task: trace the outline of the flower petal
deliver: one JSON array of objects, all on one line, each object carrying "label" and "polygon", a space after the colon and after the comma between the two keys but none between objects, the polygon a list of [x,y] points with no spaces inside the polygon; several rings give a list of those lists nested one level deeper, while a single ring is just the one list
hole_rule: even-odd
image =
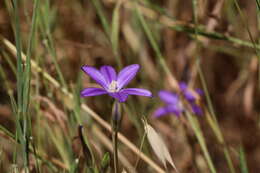
[{"label": "flower petal", "polygon": [[116,99],[120,102],[125,102],[127,100],[128,96],[126,93],[116,92],[112,93],[109,93],[109,95]]},{"label": "flower petal", "polygon": [[107,94],[107,91],[101,88],[85,88],[87,89],[83,89],[81,92],[81,96],[83,97],[94,96],[100,95]]},{"label": "flower petal", "polygon": [[140,67],[138,64],[132,64],[134,65],[130,65],[121,70],[118,75],[117,80],[118,84],[118,88],[120,89],[127,85],[135,76]]},{"label": "flower petal", "polygon": [[179,102],[179,98],[178,95],[167,91],[161,90],[158,94],[161,100],[168,104],[175,104]]},{"label": "flower petal", "polygon": [[196,98],[193,93],[187,90],[183,91],[183,94],[187,101],[191,102],[189,103],[195,102]]},{"label": "flower petal", "polygon": [[188,87],[186,83],[184,82],[180,82],[179,85],[181,91],[183,91],[187,89]]},{"label": "flower petal", "polygon": [[82,70],[93,79],[105,89],[108,89],[108,85],[105,78],[100,71],[93,67],[86,65],[85,65],[81,67]]},{"label": "flower petal", "polygon": [[203,113],[202,109],[200,108],[201,107],[196,104],[192,104],[191,107],[194,114],[198,115],[202,115]]},{"label": "flower petal", "polygon": [[128,89],[123,89],[119,92],[122,93],[122,92],[129,95],[137,95],[141,96],[152,97],[152,93],[149,91],[145,89],[135,88],[126,88]]},{"label": "flower petal", "polygon": [[199,88],[198,88],[194,90],[197,91],[195,92],[201,96],[205,95],[204,94],[203,90]]},{"label": "flower petal", "polygon": [[156,119],[157,118],[170,113],[167,108],[168,107],[161,107],[156,110],[155,111],[153,115]]},{"label": "flower petal", "polygon": [[170,105],[167,106],[168,111],[174,114],[179,117],[184,110],[182,106],[181,106],[179,102],[178,104]]},{"label": "flower petal", "polygon": [[112,80],[116,81],[117,77],[116,72],[113,67],[106,65],[105,65],[101,67],[100,70],[100,71],[105,78],[105,79],[108,84],[109,85],[112,81]]}]

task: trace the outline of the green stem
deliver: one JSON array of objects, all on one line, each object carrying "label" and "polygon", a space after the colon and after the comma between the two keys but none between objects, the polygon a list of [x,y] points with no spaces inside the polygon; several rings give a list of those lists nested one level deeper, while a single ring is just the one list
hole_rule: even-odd
[{"label": "green stem", "polygon": [[112,113],[112,126],[113,130],[112,135],[113,149],[114,165],[114,172],[117,173],[119,172],[118,154],[118,130],[120,126],[121,118],[121,109],[120,105],[116,100],[113,106]]},{"label": "green stem", "polygon": [[199,145],[200,145],[205,158],[211,173],[215,173],[217,172],[215,168],[211,158],[208,150],[206,144],[206,142],[198,122],[197,118],[192,115],[188,112],[186,112],[186,115],[189,122],[199,143]]},{"label": "green stem", "polygon": [[118,173],[119,168],[118,167],[118,131],[116,130],[114,130],[112,135],[113,145],[113,149],[114,163],[114,172],[117,173]]}]

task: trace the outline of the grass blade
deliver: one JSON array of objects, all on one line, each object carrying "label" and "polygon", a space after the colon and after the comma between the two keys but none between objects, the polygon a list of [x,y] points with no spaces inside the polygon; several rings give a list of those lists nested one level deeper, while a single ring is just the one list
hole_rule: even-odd
[{"label": "grass blade", "polygon": [[205,139],[201,130],[199,126],[199,122],[198,122],[197,118],[192,115],[187,111],[186,110],[186,115],[189,121],[196,136],[201,147],[201,148],[206,160],[211,173],[216,173],[216,170],[213,163],[208,150],[206,144]]},{"label": "grass blade", "polygon": [[240,164],[241,173],[249,173],[248,170],[247,166],[245,153],[242,146],[241,146],[239,150],[239,158],[240,162],[239,166]]},{"label": "grass blade", "polygon": [[119,55],[119,48],[118,44],[119,36],[120,17],[120,12],[121,2],[123,1],[119,0],[117,3],[113,12],[113,14],[111,26],[111,34],[110,38],[113,51],[116,57],[117,62],[120,68],[121,66],[122,68],[122,63],[120,58]]}]

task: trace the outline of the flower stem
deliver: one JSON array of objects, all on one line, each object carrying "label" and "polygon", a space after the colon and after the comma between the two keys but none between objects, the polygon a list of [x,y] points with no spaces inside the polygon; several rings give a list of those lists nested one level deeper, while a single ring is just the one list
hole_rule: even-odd
[{"label": "flower stem", "polygon": [[113,150],[114,164],[114,172],[117,173],[118,173],[118,168],[119,170],[118,165],[118,148],[117,150],[118,146],[118,131],[116,130],[114,130],[112,135],[113,145]]},{"label": "flower stem", "polygon": [[117,173],[119,172],[118,154],[118,130],[120,125],[121,119],[121,109],[120,105],[116,100],[113,106],[112,113],[112,126],[113,130],[112,135],[113,149],[114,165],[114,172]]}]

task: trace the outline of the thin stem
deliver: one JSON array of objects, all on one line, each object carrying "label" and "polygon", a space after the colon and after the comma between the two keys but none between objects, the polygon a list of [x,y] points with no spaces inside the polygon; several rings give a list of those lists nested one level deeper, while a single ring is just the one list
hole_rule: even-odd
[{"label": "thin stem", "polygon": [[205,158],[211,173],[215,173],[217,172],[215,168],[209,153],[208,149],[206,145],[205,137],[204,137],[202,132],[198,121],[196,117],[192,116],[191,113],[190,114],[187,110],[186,115],[191,126],[200,145]]},{"label": "thin stem", "polygon": [[112,126],[113,130],[112,135],[113,148],[114,164],[114,172],[117,173],[118,173],[119,168],[118,157],[118,130],[120,125],[121,119],[121,109],[120,105],[116,100],[113,106],[112,113]]},{"label": "thin stem", "polygon": [[119,163],[118,165],[118,131],[116,130],[114,130],[112,135],[113,145],[113,149],[114,163],[114,172],[117,173],[118,173],[119,168],[118,167]]},{"label": "thin stem", "polygon": [[[146,134],[145,132],[142,138],[141,143],[139,150],[141,152],[145,141],[146,135]],[[138,164],[140,160],[140,157],[138,157],[136,162],[135,165],[135,171],[137,168]]]}]

